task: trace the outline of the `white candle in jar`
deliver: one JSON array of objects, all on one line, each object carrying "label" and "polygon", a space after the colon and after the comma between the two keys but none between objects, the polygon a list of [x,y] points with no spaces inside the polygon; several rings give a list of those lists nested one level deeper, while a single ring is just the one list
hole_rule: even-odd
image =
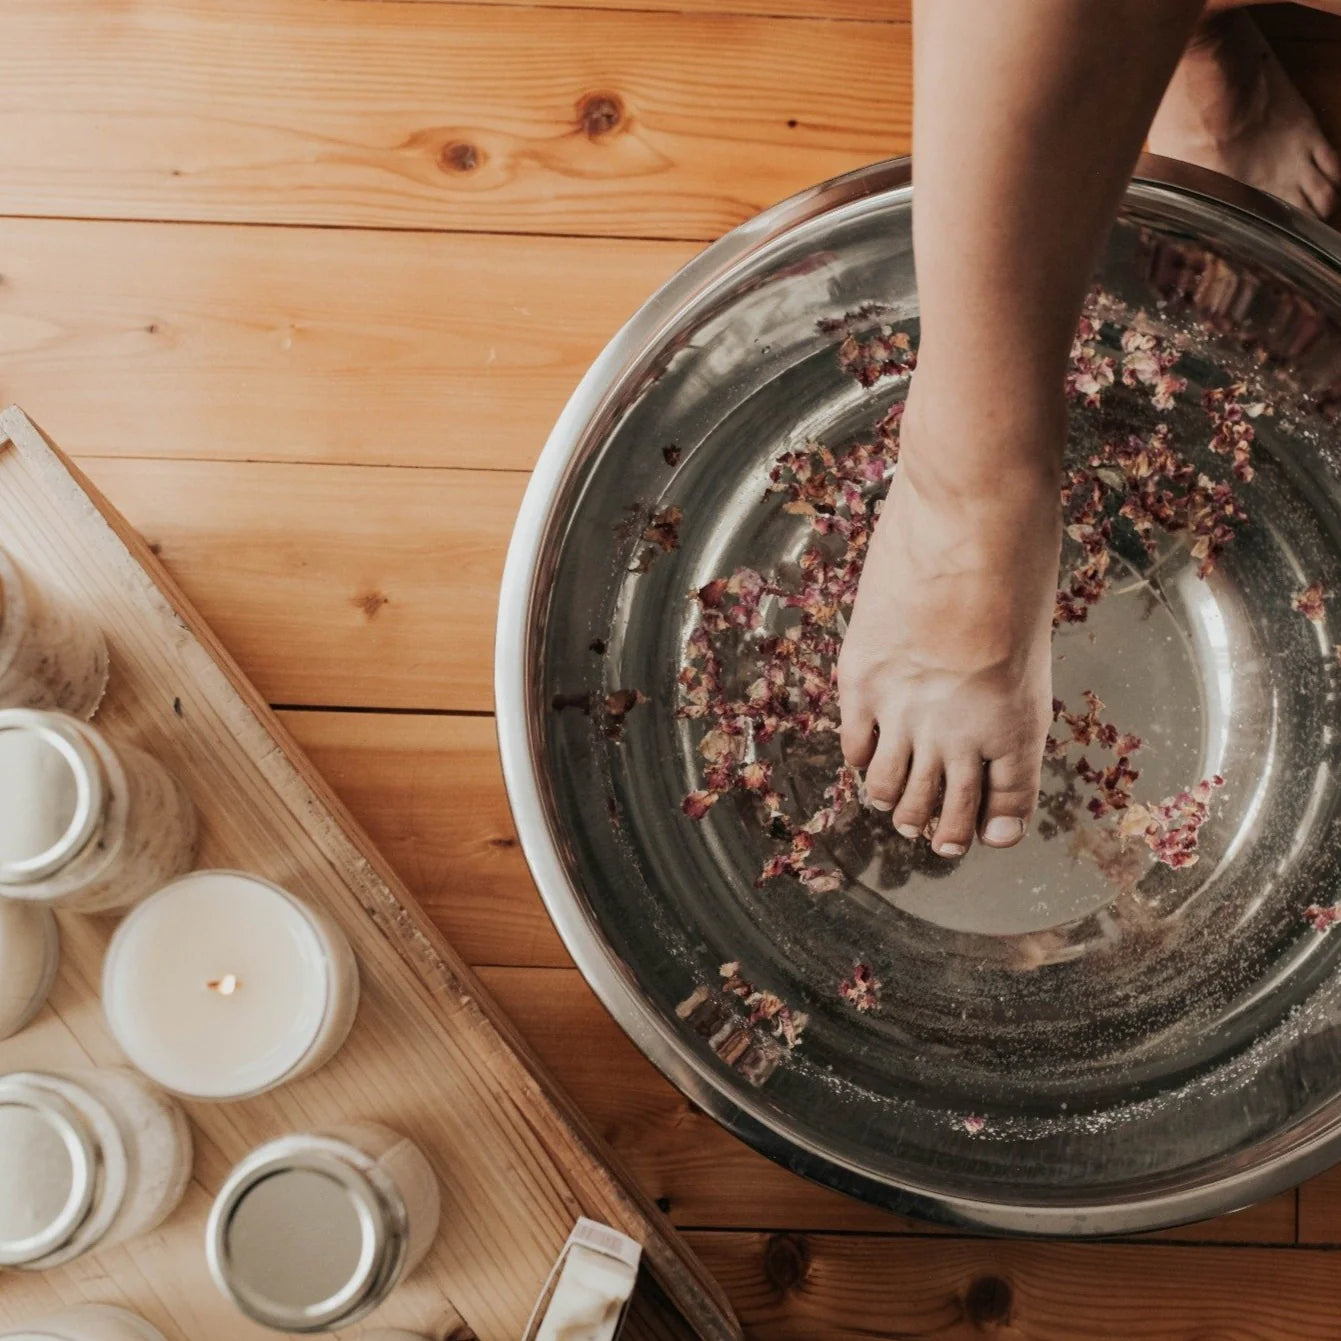
[{"label": "white candle in jar", "polygon": [[323,1065],[340,1047],[352,1026],[359,998],[357,965],[347,939],[330,918],[262,878],[231,871],[198,871],[175,880],[138,905],[123,921],[112,940],[103,966],[103,1005],[110,1028],[131,1062],[163,1087],[182,1096],[208,1100],[229,1100],[257,1094]]},{"label": "white candle in jar", "polygon": [[59,936],[54,916],[47,907],[0,899],[0,1039],[8,1037],[23,1028],[37,1012],[45,1001],[55,976],[59,960]]},{"label": "white candle in jar", "polygon": [[94,1249],[122,1242],[156,1228],[177,1207],[189,1181],[192,1159],[190,1131],[183,1113],[168,1097],[130,1070],[107,1068],[56,1073],[16,1072],[0,1076],[0,1265],[38,1271],[60,1265]]},{"label": "white candle in jar", "polygon": [[108,654],[101,632],[86,614],[76,611],[58,595],[26,573],[0,549],[0,707],[57,708],[84,718],[92,716],[105,690],[108,679]]},{"label": "white candle in jar", "polygon": [[278,1330],[303,1332],[335,1330],[354,1323],[377,1307],[426,1254],[438,1230],[440,1190],[426,1157],[413,1142],[380,1124],[360,1123],[317,1134],[301,1133],[283,1137],[256,1149],[233,1170],[214,1202],[206,1229],[206,1257],[217,1285],[249,1318]]},{"label": "white candle in jar", "polygon": [[16,1330],[0,1333],[0,1341],[164,1341],[161,1332],[139,1316],[121,1308],[106,1305],[86,1304],[45,1317]]},{"label": "white candle in jar", "polygon": [[0,710],[0,896],[89,912],[127,906],[192,864],[198,825],[193,805],[179,782],[156,760],[132,746],[112,742],[96,728],[65,713],[12,709]]}]

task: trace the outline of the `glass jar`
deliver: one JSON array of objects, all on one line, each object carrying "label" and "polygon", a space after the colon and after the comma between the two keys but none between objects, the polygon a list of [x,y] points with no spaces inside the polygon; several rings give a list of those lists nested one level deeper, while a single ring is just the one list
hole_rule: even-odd
[{"label": "glass jar", "polygon": [[193,863],[197,838],[197,814],[184,788],[159,762],[135,747],[119,743],[114,747],[96,728],[64,713],[0,709],[0,896],[93,913],[129,906]]},{"label": "glass jar", "polygon": [[20,1031],[34,1017],[45,1001],[58,969],[60,949],[59,934],[55,918],[48,907],[0,898],[0,1040]]},{"label": "glass jar", "polygon": [[342,1045],[353,1024],[359,1001],[358,964],[347,939],[331,917],[260,877],[224,870],[199,870],[176,879],[136,906],[116,930],[104,960],[102,998],[108,1025],[129,1060],[145,1074],[176,1095],[199,1100],[224,1101],[257,1095],[324,1065]]},{"label": "glass jar", "polygon": [[25,1324],[17,1330],[0,1332],[0,1341],[165,1341],[160,1331],[139,1316],[118,1307],[96,1304],[86,1304]]},{"label": "glass jar", "polygon": [[193,1144],[185,1115],[172,1100],[128,1069],[91,1069],[59,1073],[15,1072],[0,1077],[0,1265],[37,1271],[65,1263],[93,1249],[125,1241],[156,1228],[178,1205],[190,1180]]},{"label": "glass jar", "polygon": [[76,613],[68,603],[24,573],[10,556],[0,549],[0,706],[63,710],[85,719],[92,716],[106,689],[109,671],[108,654],[102,633],[94,623]]},{"label": "glass jar", "polygon": [[213,1204],[205,1234],[209,1268],[220,1289],[252,1320],[280,1331],[303,1333],[330,1331],[352,1324],[376,1308],[423,1258],[436,1236],[440,1212],[439,1184],[423,1152],[410,1140],[379,1124],[359,1123],[321,1133],[288,1135],[256,1149],[235,1168]]}]

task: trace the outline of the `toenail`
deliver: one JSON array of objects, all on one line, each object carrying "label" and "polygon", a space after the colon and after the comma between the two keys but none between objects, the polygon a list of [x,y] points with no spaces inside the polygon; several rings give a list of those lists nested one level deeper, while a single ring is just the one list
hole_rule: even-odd
[{"label": "toenail", "polygon": [[874,797],[868,797],[868,802],[871,808],[883,812],[888,812],[893,810],[893,803]]},{"label": "toenail", "polygon": [[935,849],[938,855],[949,858],[953,858],[963,856],[967,849],[965,845],[947,842],[940,845]]},{"label": "toenail", "polygon": [[988,821],[983,833],[984,841],[995,844],[1010,844],[1022,837],[1024,825],[1022,820],[1017,817],[1005,816],[997,816]]},{"label": "toenail", "polygon": [[902,837],[912,840],[920,837],[922,830],[917,825],[903,824],[895,825],[896,830]]}]

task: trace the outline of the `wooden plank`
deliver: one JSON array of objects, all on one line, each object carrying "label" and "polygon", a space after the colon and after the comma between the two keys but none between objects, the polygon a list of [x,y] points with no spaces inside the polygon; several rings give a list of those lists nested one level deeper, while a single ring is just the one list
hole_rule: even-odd
[{"label": "wooden plank", "polygon": [[698,249],[693,243],[461,236],[389,231],[0,219],[0,391],[25,404],[75,456],[120,455],[529,469],[570,392],[606,341],[649,294]]},{"label": "wooden plank", "polygon": [[[677,1225],[690,1226],[931,1232],[927,1226],[884,1213],[805,1181],[752,1151],[692,1105],[642,1056],[605,1011],[575,969],[484,968],[479,973],[491,993],[605,1138],[623,1157],[645,1190],[669,1203],[668,1213]],[[1242,1212],[1150,1237],[1201,1241],[1293,1243],[1296,1197],[1291,1191]]]},{"label": "wooden plank", "polygon": [[517,840],[501,776],[493,718],[300,711],[280,713],[282,721],[459,953],[470,963],[565,967],[571,963],[534,887]]},{"label": "wooden plank", "polygon": [[325,0],[139,0],[133,5],[84,0],[8,5],[0,48],[0,200],[9,214],[271,222],[690,238],[711,238],[770,203],[829,176],[908,149],[910,141],[910,31],[907,25],[743,16],[403,3],[329,3]]},{"label": "wooden plank", "polygon": [[[247,869],[272,878],[337,919],[358,953],[363,991],[355,1031],[335,1062],[298,1082],[244,1103],[187,1105],[200,1140],[193,1196],[165,1230],[128,1246],[115,1260],[80,1262],[47,1274],[10,1277],[0,1295],[0,1321],[16,1322],[45,1310],[53,1299],[112,1298],[142,1310],[175,1341],[261,1338],[209,1284],[200,1244],[208,1201],[233,1162],[259,1141],[296,1127],[327,1126],[358,1115],[385,1120],[417,1141],[433,1161],[445,1198],[442,1225],[430,1259],[385,1309],[385,1320],[424,1330],[468,1326],[481,1341],[514,1341],[576,1213],[583,1211],[638,1236],[661,1287],[702,1334],[727,1340],[738,1333],[709,1278],[647,1200],[603,1162],[601,1145],[571,1103],[535,1065],[527,1047],[368,842],[141,541],[13,408],[0,417],[0,538],[18,561],[64,591],[106,633],[114,676],[97,721],[113,733],[134,738],[178,775],[202,812],[202,865]],[[120,1060],[103,1019],[97,987],[110,919],[64,917],[62,974],[53,1000],[35,1026],[0,1045],[0,1070]]]},{"label": "wooden plank", "polygon": [[1316,1250],[1138,1244],[1070,1244],[940,1238],[920,1241],[887,1237],[699,1232],[688,1238],[727,1288],[751,1338],[770,1341],[907,1341],[911,1338],[966,1341],[988,1335],[1046,1341],[1332,1341],[1340,1334],[1341,1253]]},{"label": "wooden plank", "polygon": [[[593,9],[632,9],[686,13],[723,13],[881,22],[910,22],[912,18],[912,0],[582,0],[581,0],[480,0],[484,3],[509,4],[561,4]],[[425,3],[454,3],[458,0],[421,0]]]},{"label": "wooden plank", "polygon": [[492,705],[492,643],[497,591],[505,550],[526,478],[519,473],[104,458],[84,461],[87,472],[152,546],[248,675],[271,703],[484,710]]}]

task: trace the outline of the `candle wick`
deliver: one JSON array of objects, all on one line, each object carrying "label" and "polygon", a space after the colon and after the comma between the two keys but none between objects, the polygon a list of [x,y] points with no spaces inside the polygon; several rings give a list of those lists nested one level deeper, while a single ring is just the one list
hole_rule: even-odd
[{"label": "candle wick", "polygon": [[240,980],[234,974],[229,973],[218,979],[210,981],[206,985],[209,990],[215,991],[224,996],[229,996],[235,993],[240,985]]}]

